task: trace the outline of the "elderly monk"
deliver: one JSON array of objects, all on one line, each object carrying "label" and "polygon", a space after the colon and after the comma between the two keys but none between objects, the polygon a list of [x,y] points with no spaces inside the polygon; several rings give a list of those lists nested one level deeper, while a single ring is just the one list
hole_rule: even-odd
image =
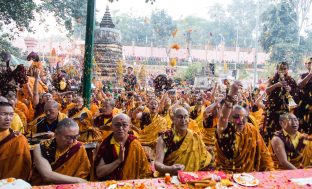
[{"label": "elderly monk", "polygon": [[232,84],[228,95],[225,100],[224,104],[222,107],[218,127],[217,125],[216,160],[217,168],[224,171],[233,172],[245,172],[260,171],[273,170],[273,162],[270,154],[266,146],[262,137],[257,129],[249,123],[247,123],[247,117],[246,110],[241,106],[235,105],[233,109],[233,96],[237,96],[239,88],[242,88],[242,84],[238,80]]},{"label": "elderly monk", "polygon": [[307,135],[298,132],[299,122],[297,118],[294,114],[290,113],[286,113],[281,115],[279,119],[280,124],[282,128],[282,130],[276,132],[271,141],[271,149],[273,153],[273,159],[275,163],[276,168],[281,169],[295,169],[300,168],[307,167],[312,165],[312,139],[310,136],[309,141]]},{"label": "elderly monk", "polygon": [[113,133],[108,136],[97,148],[94,165],[94,179],[102,180],[121,180],[134,179],[145,178],[151,176],[151,171],[148,160],[140,143],[134,135],[128,133],[130,129],[130,118],[125,114],[118,114],[113,118],[112,122],[112,126]]},{"label": "elderly monk", "polygon": [[31,158],[29,146],[27,140],[23,135],[19,133],[14,131],[10,128],[14,113],[13,107],[7,102],[0,102],[0,180],[3,179],[12,177],[22,179],[27,181],[30,177],[31,171]]},{"label": "elderly monk", "polygon": [[33,137],[41,136],[43,135],[47,135],[49,139],[50,138],[54,136],[54,132],[57,126],[58,122],[62,120],[67,117],[67,116],[59,111],[59,106],[57,102],[53,100],[52,100],[45,102],[44,109],[44,114],[41,115],[36,119],[29,124],[29,130],[30,130],[34,133]]},{"label": "elderly monk", "polygon": [[33,155],[34,159],[34,165],[33,174],[31,179],[32,185],[54,184],[69,183],[77,183],[86,182],[86,178],[89,176],[90,170],[90,163],[88,158],[87,153],[82,143],[76,141],[79,136],[79,127],[76,122],[69,118],[66,118],[59,122],[55,131],[55,138],[43,141],[35,147]]},{"label": "elderly monk", "polygon": [[155,166],[156,170],[162,174],[168,173],[175,174],[180,170],[191,171],[195,171],[202,170],[208,167],[212,160],[212,156],[207,150],[199,134],[187,129],[189,120],[189,115],[188,111],[184,108],[179,108],[175,110],[174,115],[173,123],[174,127],[161,135],[158,139],[156,147],[156,157]]},{"label": "elderly monk", "polygon": [[141,113],[138,114],[138,118],[140,119],[140,129],[137,129],[139,136],[138,138],[144,148],[145,152],[146,152],[149,159],[154,160],[155,158],[155,148],[159,134],[160,133],[166,131],[168,127],[166,120],[161,116],[158,113],[159,102],[155,99],[150,99],[147,105],[149,109],[149,112],[145,112]]}]

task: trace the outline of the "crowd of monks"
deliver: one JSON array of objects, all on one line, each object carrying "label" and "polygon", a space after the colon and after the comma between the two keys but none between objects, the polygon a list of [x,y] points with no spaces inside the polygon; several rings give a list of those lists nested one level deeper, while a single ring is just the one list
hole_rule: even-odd
[{"label": "crowd of monks", "polygon": [[[210,90],[202,90],[191,88],[176,90],[179,86],[163,91],[139,90],[131,66],[128,70],[126,78],[131,78],[130,87],[116,95],[94,88],[90,108],[85,107],[83,98],[76,92],[67,92],[49,91],[42,79],[42,68],[36,62],[30,67],[27,83],[14,90],[2,92],[0,99],[0,179],[12,177],[24,179],[34,185],[69,183],[78,183],[90,181],[119,180],[161,177],[168,173],[175,175],[180,171],[219,170],[229,173],[278,170],[279,169],[298,169],[312,166],[312,131],[311,122],[312,69],[311,60],[306,63],[307,72],[297,81],[288,74],[288,65],[285,61],[278,64],[275,75],[269,80],[265,90],[245,88],[240,81],[227,82],[225,85],[217,83]],[[92,156],[88,156],[85,145],[92,142],[97,143]],[[295,106],[291,105],[291,100],[296,102]]]}]

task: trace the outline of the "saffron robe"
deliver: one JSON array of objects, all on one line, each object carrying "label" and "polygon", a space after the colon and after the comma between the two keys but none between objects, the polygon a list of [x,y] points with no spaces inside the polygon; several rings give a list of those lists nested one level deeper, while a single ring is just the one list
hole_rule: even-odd
[{"label": "saffron robe", "polygon": [[30,178],[31,174],[32,164],[29,146],[27,139],[21,134],[10,129],[10,134],[6,137],[0,141],[0,180],[3,179],[13,177],[18,179],[22,179],[28,181]]},{"label": "saffron robe", "polygon": [[[55,139],[49,139],[51,140],[46,140],[40,143],[41,154],[44,158],[48,160],[51,166],[53,171],[64,175],[86,179],[89,175],[91,166],[88,158],[87,153],[82,143],[78,142],[74,143],[68,150],[61,154],[57,158],[56,147],[56,143]],[[32,185],[37,185],[54,184],[52,183],[48,183],[44,182],[38,171],[36,170],[36,166],[34,163],[33,170],[33,174],[31,180]]]},{"label": "saffron robe", "polygon": [[246,124],[241,133],[237,134],[233,125],[229,122],[227,129],[221,134],[221,138],[216,134],[217,138],[216,147],[216,159],[217,169],[229,172],[242,172],[263,171],[274,170],[273,165],[274,164],[269,151],[265,144],[263,139],[258,130],[254,126],[249,123]]},{"label": "saffron robe", "polygon": [[[93,172],[92,180],[102,180],[100,181],[109,180],[119,180],[140,179],[150,177],[152,174],[151,168],[148,161],[143,149],[140,143],[135,136],[130,134],[125,144],[125,158],[124,162],[119,165],[111,174],[106,176],[103,178],[98,178],[95,173],[95,169]],[[106,164],[111,163],[117,159],[119,155],[116,151],[116,149],[112,143],[110,142],[114,134],[110,134],[100,145],[96,158],[95,156],[94,167],[96,168],[102,158]]]},{"label": "saffron robe", "polygon": [[[276,131],[275,136],[280,138],[283,141],[288,161],[296,167],[298,168],[302,168],[310,166],[312,166],[312,141],[305,140],[302,134],[303,133],[298,132],[299,138],[298,145],[296,146],[295,147],[291,141],[290,136],[286,134],[286,136],[282,129],[281,131]],[[275,164],[275,168],[278,169],[285,169],[279,162],[274,152],[272,145],[271,144],[269,148],[272,155],[272,157]]]},{"label": "saffron robe", "polygon": [[165,145],[165,153],[164,164],[170,166],[174,164],[183,164],[185,167],[184,171],[197,171],[205,168],[211,163],[212,155],[208,152],[202,139],[200,135],[188,129],[186,135],[183,139],[178,142],[174,142],[174,134],[173,130],[169,130],[162,134],[161,136],[164,141]]}]

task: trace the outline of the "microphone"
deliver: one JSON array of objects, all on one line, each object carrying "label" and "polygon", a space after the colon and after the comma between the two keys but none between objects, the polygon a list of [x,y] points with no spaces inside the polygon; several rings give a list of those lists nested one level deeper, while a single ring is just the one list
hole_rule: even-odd
[{"label": "microphone", "polygon": [[30,131],[31,132],[30,134],[31,142],[33,138],[33,133],[32,129],[47,119],[47,116],[45,116],[41,118],[38,118],[37,123],[31,126]]}]

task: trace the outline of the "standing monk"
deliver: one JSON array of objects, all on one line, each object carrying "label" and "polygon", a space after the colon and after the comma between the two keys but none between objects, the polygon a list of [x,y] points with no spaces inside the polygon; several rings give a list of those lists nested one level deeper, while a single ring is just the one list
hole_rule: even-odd
[{"label": "standing monk", "polygon": [[268,95],[266,104],[265,113],[263,133],[264,139],[268,145],[271,138],[272,138],[275,132],[281,129],[281,127],[279,124],[279,117],[281,114],[289,112],[289,95],[296,97],[297,95],[297,86],[296,82],[292,77],[288,75],[289,66],[287,62],[282,62],[277,65],[276,74],[271,78],[270,78],[268,86],[266,90],[267,95]]},{"label": "standing monk", "polygon": [[41,142],[34,150],[34,169],[31,181],[33,185],[53,184],[72,183],[78,183],[85,182],[90,172],[90,163],[88,158],[87,153],[82,143],[77,142],[79,135],[79,127],[76,122],[69,118],[65,118],[65,119],[59,122],[55,131],[55,138]]},{"label": "standing monk", "polygon": [[31,171],[31,159],[29,146],[26,138],[22,134],[15,132],[10,128],[14,113],[13,107],[7,102],[0,102],[0,180],[11,177],[22,179],[27,181],[30,177]]},{"label": "standing monk", "polygon": [[300,126],[299,131],[310,135],[312,134],[312,58],[310,58],[310,61],[305,63],[306,67],[309,71],[301,75],[301,81],[297,82],[300,89],[300,91],[299,95],[301,98],[299,102],[297,110],[295,113],[299,120],[299,124]]}]

